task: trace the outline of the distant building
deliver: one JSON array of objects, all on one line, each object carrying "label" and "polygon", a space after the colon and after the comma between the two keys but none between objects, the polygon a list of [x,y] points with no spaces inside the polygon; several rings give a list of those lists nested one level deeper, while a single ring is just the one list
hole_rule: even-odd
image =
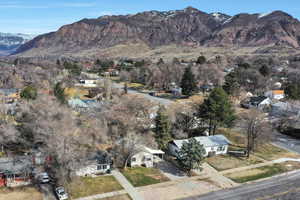
[{"label": "distant building", "polygon": [[250,97],[246,99],[241,102],[241,106],[244,108],[251,109],[249,108],[254,108],[263,109],[269,106],[270,106],[271,102],[271,99],[267,97],[263,96],[252,96],[254,97]]},{"label": "distant building", "polygon": [[[205,155],[203,156],[210,156],[214,155],[227,154],[228,148],[228,147],[231,143],[225,136],[221,135],[216,135],[212,136],[207,136],[193,137],[202,145],[203,145],[206,151]],[[168,149],[172,156],[177,156],[184,143],[184,142],[188,142],[188,139],[184,139],[186,140],[174,140],[168,143]]]},{"label": "distant building", "polygon": [[284,90],[271,90],[273,91],[269,91],[265,93],[265,96],[270,98],[271,99],[280,100],[285,98],[285,95]]},{"label": "distant building", "polygon": [[14,102],[20,98],[20,90],[18,89],[13,88],[9,89],[0,89],[0,101],[1,101],[5,103],[12,103]]},{"label": "distant building", "polygon": [[74,109],[78,109],[80,110],[89,108],[88,107],[88,105],[83,101],[81,99],[75,98],[76,99],[72,99],[68,100],[68,105]]},{"label": "distant building", "polygon": [[75,84],[76,87],[80,87],[93,88],[97,87],[97,84],[98,80],[79,80],[79,83]]},{"label": "distant building", "polygon": [[31,184],[32,180],[31,181],[32,177],[33,167],[32,157],[28,156],[24,156],[20,157],[0,158],[0,187],[2,186],[11,187],[15,187],[27,185]]}]

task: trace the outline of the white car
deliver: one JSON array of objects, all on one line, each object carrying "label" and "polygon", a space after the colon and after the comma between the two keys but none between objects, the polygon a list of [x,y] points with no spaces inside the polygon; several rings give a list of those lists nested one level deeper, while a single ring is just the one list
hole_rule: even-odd
[{"label": "white car", "polygon": [[57,187],[55,190],[56,196],[57,196],[59,200],[67,200],[68,199],[68,195],[63,187]]},{"label": "white car", "polygon": [[39,179],[40,183],[49,183],[50,182],[50,178],[48,174],[45,172],[40,174],[39,175]]}]

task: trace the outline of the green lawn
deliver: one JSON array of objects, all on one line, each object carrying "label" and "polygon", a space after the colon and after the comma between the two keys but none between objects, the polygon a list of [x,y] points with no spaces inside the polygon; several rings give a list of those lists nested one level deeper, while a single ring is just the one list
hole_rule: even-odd
[{"label": "green lawn", "polygon": [[76,178],[73,182],[69,184],[68,189],[70,196],[74,199],[87,196],[105,193],[121,190],[123,189],[122,187],[113,176],[100,176],[95,178],[91,177],[80,177]]},{"label": "green lawn", "polygon": [[162,174],[158,169],[151,168],[135,167],[134,168],[130,168],[123,170],[122,171],[123,174],[133,186],[137,187],[149,185],[169,181],[169,179]]},{"label": "green lawn", "polygon": [[275,165],[267,166],[266,166],[250,170],[247,170],[243,172],[238,172],[233,174],[229,174],[227,177],[238,183],[243,183],[260,179],[269,177],[282,173],[286,172],[286,170],[282,165],[278,164],[273,164]]}]

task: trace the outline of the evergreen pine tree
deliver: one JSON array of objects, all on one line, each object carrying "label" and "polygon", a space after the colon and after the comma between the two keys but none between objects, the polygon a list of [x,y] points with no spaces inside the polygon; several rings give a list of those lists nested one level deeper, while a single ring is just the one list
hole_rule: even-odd
[{"label": "evergreen pine tree", "polygon": [[61,83],[57,83],[54,88],[54,94],[58,100],[62,103],[65,103],[66,101],[65,95],[64,92],[64,88],[62,88]]},{"label": "evergreen pine tree", "polygon": [[199,56],[197,59],[196,63],[202,65],[200,64],[204,64],[206,61],[206,57],[204,56]]},{"label": "evergreen pine tree", "polygon": [[208,98],[204,101],[204,103],[200,105],[198,112],[198,116],[208,121],[209,125],[209,133],[211,134],[215,134],[215,132],[218,126],[221,126],[230,127],[235,119],[235,113],[228,96],[225,91],[221,88],[215,88],[210,94]]},{"label": "evergreen pine tree", "polygon": [[189,142],[184,142],[181,148],[178,153],[177,158],[179,164],[181,168],[185,171],[190,175],[191,170],[194,169],[201,169],[200,166],[201,161],[204,159],[204,156],[206,152],[205,149],[196,139],[192,138],[187,141]]},{"label": "evergreen pine tree", "polygon": [[239,81],[237,77],[237,73],[239,73],[236,71],[232,71],[234,72],[231,72],[225,76],[225,82],[223,86],[224,91],[228,94],[233,96],[237,96],[238,95],[240,91],[240,86],[241,88]]},{"label": "evergreen pine tree", "polygon": [[166,113],[166,110],[162,107],[160,107],[157,113],[157,115],[155,119],[155,131],[154,129],[156,141],[160,149],[165,149],[167,148],[167,144],[171,139],[171,124]]},{"label": "evergreen pine tree", "polygon": [[192,72],[192,71],[191,67],[187,67],[185,70],[184,74],[183,75],[181,83],[182,93],[185,95],[191,96],[197,89],[197,87],[194,75]]},{"label": "evergreen pine tree", "polygon": [[261,74],[262,75],[265,77],[269,75],[270,74],[270,70],[268,66],[264,65],[259,69],[259,71]]}]

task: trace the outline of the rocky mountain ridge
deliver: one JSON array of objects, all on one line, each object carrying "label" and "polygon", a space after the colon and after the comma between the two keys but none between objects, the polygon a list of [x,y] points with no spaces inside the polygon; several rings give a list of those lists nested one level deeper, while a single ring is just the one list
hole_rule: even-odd
[{"label": "rocky mountain ridge", "polygon": [[0,55],[6,55],[11,53],[14,51],[23,44],[29,41],[35,37],[32,35],[17,33],[18,34],[6,33],[0,33]]},{"label": "rocky mountain ridge", "polygon": [[34,39],[24,44],[17,49],[16,53],[21,53],[34,50],[38,51],[63,53],[72,51],[76,52],[92,48],[97,48],[102,49],[121,44],[132,43],[144,43],[152,48],[165,45],[175,44],[189,46],[247,46],[270,45],[282,44],[296,48],[300,48],[300,22],[288,14],[281,11],[276,11],[266,14],[250,14],[244,13],[232,16],[220,13],[213,13],[209,14],[191,7],[182,10],[161,12],[157,11],[151,11],[139,13],[132,15],[103,16],[96,19],[84,19],[75,23],[61,27],[58,31],[38,36]]}]

